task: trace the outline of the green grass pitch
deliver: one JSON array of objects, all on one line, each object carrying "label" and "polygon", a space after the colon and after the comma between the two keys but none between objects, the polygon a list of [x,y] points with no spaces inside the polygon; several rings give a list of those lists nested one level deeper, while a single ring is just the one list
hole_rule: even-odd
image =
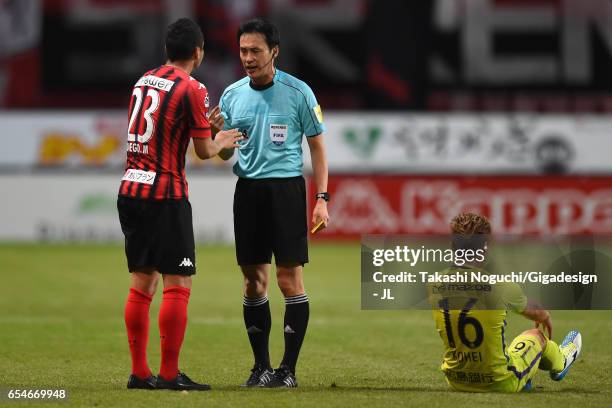
[{"label": "green grass pitch", "polygon": [[[39,406],[127,407],[302,406],[412,406],[439,407],[483,406],[498,407],[609,407],[612,400],[612,311],[553,311],[554,338],[559,341],[570,328],[582,330],[584,345],[583,353],[564,381],[555,384],[541,371],[535,378],[536,392],[514,395],[457,393],[449,391],[439,370],[442,347],[429,311],[360,311],[360,245],[320,244],[311,246],[311,263],[306,267],[305,280],[311,303],[311,320],[298,367],[299,388],[294,390],[243,389],[238,386],[247,378],[252,361],[242,319],[242,280],[234,260],[232,247],[204,246],[197,248],[198,268],[189,308],[189,324],[181,358],[181,368],[196,380],[207,380],[214,390],[207,393],[179,393],[164,391],[128,391],[125,387],[130,368],[128,348],[123,321],[123,309],[129,283],[122,247],[112,245],[24,245],[2,244],[0,248],[0,389],[64,388],[69,392],[68,403],[47,403]],[[273,312],[271,351],[274,365],[278,363],[282,355],[282,298],[276,286],[271,284],[270,296]],[[160,298],[159,291],[153,304],[149,354],[150,367],[156,372],[159,366],[159,346],[156,319]],[[518,316],[510,316],[508,339],[533,325]]]}]

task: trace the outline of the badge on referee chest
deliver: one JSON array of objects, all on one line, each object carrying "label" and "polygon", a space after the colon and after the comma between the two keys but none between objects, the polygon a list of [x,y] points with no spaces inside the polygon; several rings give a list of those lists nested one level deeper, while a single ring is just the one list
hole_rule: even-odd
[{"label": "badge on referee chest", "polygon": [[270,138],[274,145],[278,146],[282,146],[286,142],[288,135],[288,125],[276,124],[270,124]]}]

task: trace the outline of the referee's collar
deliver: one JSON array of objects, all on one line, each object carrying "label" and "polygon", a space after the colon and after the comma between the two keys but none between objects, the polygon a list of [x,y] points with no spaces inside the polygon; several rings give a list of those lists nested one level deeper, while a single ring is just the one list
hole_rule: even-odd
[{"label": "referee's collar", "polygon": [[267,89],[273,86],[274,84],[274,78],[272,81],[264,85],[257,85],[255,84],[251,81],[249,81],[249,84],[251,88],[257,91],[262,91]]},{"label": "referee's collar", "polygon": [[250,81],[249,82],[250,87],[255,90],[258,91],[262,91],[268,89],[274,85],[274,80],[278,74],[278,69],[275,69],[274,75],[273,76],[272,81],[264,85],[260,85],[254,84],[252,80]]}]

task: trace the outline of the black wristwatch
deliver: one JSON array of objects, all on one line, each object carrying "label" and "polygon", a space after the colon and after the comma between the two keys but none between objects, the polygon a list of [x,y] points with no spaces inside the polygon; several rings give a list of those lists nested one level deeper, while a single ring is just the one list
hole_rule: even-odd
[{"label": "black wristwatch", "polygon": [[331,201],[330,200],[330,196],[328,192],[320,192],[315,195],[315,200],[322,199],[327,202]]}]

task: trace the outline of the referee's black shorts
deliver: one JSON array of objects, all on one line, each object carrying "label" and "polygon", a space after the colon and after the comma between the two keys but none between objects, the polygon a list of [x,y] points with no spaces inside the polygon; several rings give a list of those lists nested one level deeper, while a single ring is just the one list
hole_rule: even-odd
[{"label": "referee's black shorts", "polygon": [[303,176],[288,178],[250,179],[239,178],[236,185],[233,208],[234,212],[234,228],[237,260],[239,265],[250,265],[271,263],[273,253],[276,264],[291,263],[306,264],[308,260],[306,193],[305,181]]},{"label": "referee's black shorts", "polygon": [[195,274],[195,248],[191,205],[187,199],[167,200],[148,200],[119,196],[117,204],[121,226],[125,239],[125,251],[130,272],[151,266],[161,273],[165,274],[189,276]]}]

